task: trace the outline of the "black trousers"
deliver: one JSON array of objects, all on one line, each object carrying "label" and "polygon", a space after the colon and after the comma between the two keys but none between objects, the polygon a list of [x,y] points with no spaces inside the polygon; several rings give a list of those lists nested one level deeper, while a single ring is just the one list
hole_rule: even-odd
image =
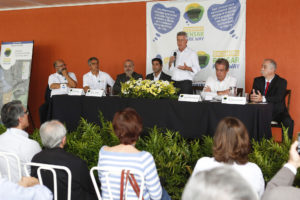
[{"label": "black trousers", "polygon": [[192,83],[192,81],[188,80],[184,80],[182,81],[174,81],[174,85],[175,87],[180,89],[178,93],[179,94],[193,94]]},{"label": "black trousers", "polygon": [[[281,126],[281,122],[282,123],[284,127],[288,128],[288,135],[291,140],[293,136],[294,124],[294,120],[292,120],[292,119],[287,111],[285,112],[284,112],[276,116],[273,120],[274,121],[278,122]],[[282,132],[283,134],[283,131]]]}]

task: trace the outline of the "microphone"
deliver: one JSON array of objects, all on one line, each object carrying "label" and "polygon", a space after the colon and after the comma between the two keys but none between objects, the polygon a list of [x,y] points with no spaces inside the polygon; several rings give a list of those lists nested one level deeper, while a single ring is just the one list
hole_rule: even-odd
[{"label": "microphone", "polygon": [[177,52],[174,52],[173,55],[175,57],[174,64],[174,68],[176,65],[176,60]]}]

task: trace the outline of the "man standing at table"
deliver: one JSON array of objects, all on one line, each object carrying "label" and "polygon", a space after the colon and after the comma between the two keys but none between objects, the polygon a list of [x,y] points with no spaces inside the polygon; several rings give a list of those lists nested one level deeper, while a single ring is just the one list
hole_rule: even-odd
[{"label": "man standing at table", "polygon": [[159,58],[153,58],[152,61],[152,65],[153,73],[148,74],[146,77],[146,79],[151,80],[158,81],[156,80],[171,81],[171,77],[163,72],[162,69],[162,60]]},{"label": "man standing at table", "polygon": [[217,95],[228,95],[230,92],[230,87],[236,87],[237,82],[236,78],[232,77],[228,75],[229,67],[229,63],[226,59],[222,58],[219,58],[215,63],[216,76],[210,76],[207,80],[204,88],[204,92],[210,92],[217,93]]},{"label": "man standing at table", "polygon": [[276,74],[275,74],[277,67],[276,62],[272,59],[265,59],[262,64],[261,73],[263,75],[254,79],[252,93],[250,96],[250,100],[257,103],[264,102],[272,103],[273,107],[272,120],[279,123],[283,123],[284,126],[288,128],[288,134],[291,139],[293,136],[294,121],[291,118],[287,110],[285,103],[285,96],[287,85],[287,81]]},{"label": "man standing at table", "polygon": [[77,85],[77,80],[75,74],[67,71],[66,65],[63,60],[59,59],[60,60],[56,60],[53,65],[56,71],[56,73],[51,74],[49,77],[48,81],[49,87],[51,91],[51,96],[54,95],[67,94],[68,92],[68,88],[75,88]]},{"label": "man standing at table", "polygon": [[198,58],[197,53],[191,49],[187,47],[188,38],[187,37],[187,33],[185,32],[178,32],[177,35],[177,43],[178,49],[174,51],[169,61],[169,69],[172,73],[172,79],[175,83],[174,84],[175,87],[180,88],[179,94],[180,93],[191,94],[193,93],[192,86],[192,82],[194,77],[196,73],[200,71],[199,61]]},{"label": "man standing at table", "polygon": [[99,61],[96,57],[92,57],[88,59],[88,64],[90,68],[90,72],[84,74],[83,79],[83,88],[86,93],[88,89],[101,89],[105,91],[106,92],[107,85],[110,85],[108,86],[113,87],[114,83],[114,81],[108,73],[104,72],[99,70]]},{"label": "man standing at table", "polygon": [[132,78],[136,80],[140,78],[142,79],[143,77],[142,75],[135,72],[134,71],[134,62],[132,60],[128,59],[124,62],[124,73],[118,75],[115,83],[113,87],[113,94],[120,94],[121,90],[121,83],[123,83],[131,79]]}]

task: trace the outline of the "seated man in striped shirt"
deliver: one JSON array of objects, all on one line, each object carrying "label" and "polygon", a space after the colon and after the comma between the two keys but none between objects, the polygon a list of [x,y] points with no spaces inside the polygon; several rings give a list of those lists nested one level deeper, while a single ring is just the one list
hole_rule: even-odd
[{"label": "seated man in striped shirt", "polygon": [[[149,152],[137,150],[135,147],[136,142],[142,130],[142,120],[135,110],[130,108],[127,108],[116,113],[113,120],[113,125],[114,131],[120,141],[120,144],[112,147],[104,146],[100,149],[98,165],[101,169],[98,174],[101,184],[102,198],[109,199],[109,193],[105,177],[103,173],[105,169],[133,169],[140,172],[144,175],[145,185],[143,195],[144,200],[150,200],[170,199],[169,195],[166,192],[161,186],[153,156]],[[120,182],[121,174],[117,177],[109,177],[109,181],[111,185],[113,199],[120,199]],[[128,197],[131,199],[138,199],[139,194],[135,193],[133,189],[129,185],[128,192]],[[135,175],[135,177],[140,188],[141,178]]]}]

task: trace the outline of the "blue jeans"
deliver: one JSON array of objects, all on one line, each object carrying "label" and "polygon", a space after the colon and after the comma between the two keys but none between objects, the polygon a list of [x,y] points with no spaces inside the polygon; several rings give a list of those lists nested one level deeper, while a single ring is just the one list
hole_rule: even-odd
[{"label": "blue jeans", "polygon": [[161,200],[171,200],[171,198],[168,194],[166,190],[162,187],[162,196]]}]

